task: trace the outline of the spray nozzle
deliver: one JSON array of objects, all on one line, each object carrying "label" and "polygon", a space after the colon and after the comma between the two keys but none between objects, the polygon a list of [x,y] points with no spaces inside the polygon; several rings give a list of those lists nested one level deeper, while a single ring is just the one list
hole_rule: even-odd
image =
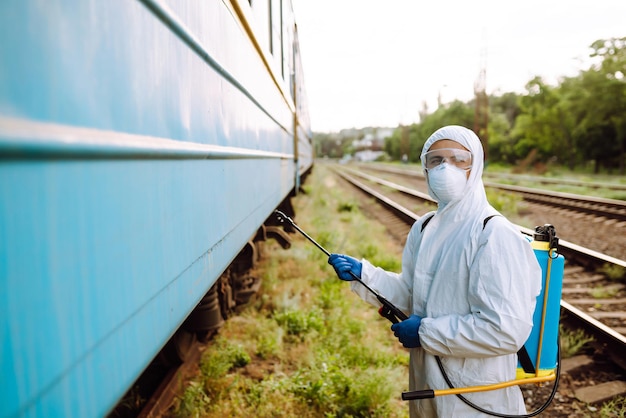
[{"label": "spray nozzle", "polygon": [[556,231],[554,226],[550,224],[546,224],[542,226],[536,226],[534,235],[533,239],[537,241],[548,242],[549,244],[549,248],[557,248],[559,239],[556,235]]},{"label": "spray nozzle", "polygon": [[[352,272],[350,272],[354,279],[363,286],[376,297],[382,306],[379,312],[382,316],[390,320],[391,322],[396,323],[408,319],[406,314],[361,280],[360,277]],[[275,214],[280,223],[288,222],[290,224],[299,232],[312,243],[328,256],[332,254],[324,248],[303,230],[289,217],[280,211],[276,210]]]}]

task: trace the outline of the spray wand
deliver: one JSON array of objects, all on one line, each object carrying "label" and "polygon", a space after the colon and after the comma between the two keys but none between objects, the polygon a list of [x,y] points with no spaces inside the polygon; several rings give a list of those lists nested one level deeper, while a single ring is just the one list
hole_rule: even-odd
[{"label": "spray wand", "polygon": [[[382,305],[378,313],[393,323],[397,323],[407,319],[407,315],[381,295],[366,284],[353,272],[349,271],[352,277],[374,295]],[[328,251],[317,242],[298,226],[295,223],[292,219],[280,211],[276,210],[275,214],[280,223],[287,222],[323,252],[328,256],[332,255]]]}]

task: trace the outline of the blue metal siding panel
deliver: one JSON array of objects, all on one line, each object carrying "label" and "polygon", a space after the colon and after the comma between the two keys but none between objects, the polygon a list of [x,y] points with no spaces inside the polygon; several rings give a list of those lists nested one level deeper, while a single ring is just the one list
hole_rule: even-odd
[{"label": "blue metal siding panel", "polygon": [[[261,160],[171,161],[77,161],[18,163],[5,162],[0,165],[0,217],[3,221],[0,252],[3,256],[2,295],[10,295],[0,309],[3,320],[3,364],[12,364],[14,375],[3,375],[0,392],[2,411],[15,412],[14,407],[43,394],[38,406],[66,416],[76,414],[88,402],[102,407],[100,396],[123,389],[149,361],[276,205],[288,183],[276,188],[273,181],[278,178],[290,178],[289,166],[276,159]],[[44,392],[58,380],[69,386],[74,400],[70,409],[57,409],[55,397]],[[225,195],[242,197],[238,199],[223,199]]]},{"label": "blue metal siding panel", "polygon": [[[36,154],[56,140],[34,129],[31,134],[39,139],[18,159],[0,159],[0,357],[3,366],[0,384],[0,416],[102,416],[126,390],[253,233],[293,187],[295,177],[293,160],[272,156],[242,159],[172,159],[168,156],[126,154],[126,150],[100,143],[88,152],[102,155],[102,159],[85,159],[81,146],[54,142],[60,153],[49,161]],[[75,127],[119,133],[123,141],[131,134],[286,154],[293,153],[290,112],[222,2],[180,2],[172,6],[174,10],[193,3],[180,17],[206,50],[241,80],[257,100],[256,104],[222,76],[140,3],[129,1],[12,1],[0,2],[0,115],[27,121],[53,122],[73,136]],[[15,143],[25,142],[0,133],[0,155]]]},{"label": "blue metal siding panel", "polygon": [[[291,149],[289,142],[276,141],[274,136],[277,125],[242,93],[225,80],[139,2],[121,1],[102,2],[93,0],[81,2],[51,0],[44,3],[14,0],[0,4],[0,38],[20,41],[0,43],[0,112],[9,116],[203,143],[287,152]],[[291,130],[291,114],[268,74],[232,17],[221,2],[195,2],[194,7],[200,9],[192,22],[204,50],[213,56],[244,85],[282,127]]]}]

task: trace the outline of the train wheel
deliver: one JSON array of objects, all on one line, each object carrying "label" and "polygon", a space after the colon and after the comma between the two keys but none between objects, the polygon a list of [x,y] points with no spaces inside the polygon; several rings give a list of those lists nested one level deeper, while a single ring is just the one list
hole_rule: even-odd
[{"label": "train wheel", "polygon": [[221,311],[219,294],[218,290],[219,286],[214,284],[187,319],[183,325],[184,330],[196,333],[199,341],[205,341],[219,329],[224,325],[224,318]]},{"label": "train wheel", "polygon": [[180,328],[168,342],[159,354],[159,359],[165,367],[173,367],[182,364],[187,358],[196,339],[196,334]]}]

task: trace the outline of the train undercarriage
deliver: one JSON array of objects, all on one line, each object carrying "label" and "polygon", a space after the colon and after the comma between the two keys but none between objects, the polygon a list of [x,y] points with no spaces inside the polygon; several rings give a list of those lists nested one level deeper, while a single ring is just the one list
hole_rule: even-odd
[{"label": "train undercarriage", "polygon": [[[159,414],[156,410],[170,403],[175,394],[171,389],[167,389],[168,379],[181,364],[194,361],[198,358],[197,353],[198,344],[206,343],[218,332],[227,319],[235,315],[244,307],[254,300],[260,288],[261,280],[255,273],[255,268],[262,255],[262,245],[269,239],[275,239],[283,249],[287,249],[292,245],[289,234],[296,231],[278,222],[273,213],[244,246],[229,266],[204,296],[195,308],[113,410],[109,416],[117,418],[155,416]],[[288,196],[277,209],[291,217],[295,214]],[[170,397],[169,401],[161,399]]]}]

